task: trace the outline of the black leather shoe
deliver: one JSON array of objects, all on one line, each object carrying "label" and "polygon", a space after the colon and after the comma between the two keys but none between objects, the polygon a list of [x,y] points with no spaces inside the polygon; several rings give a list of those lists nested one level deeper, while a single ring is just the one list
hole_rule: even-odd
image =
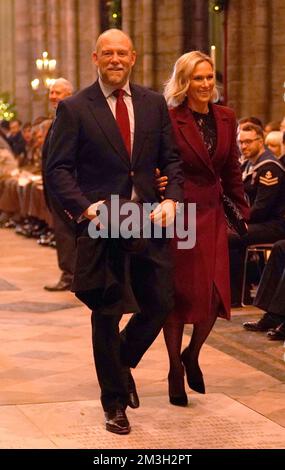
[{"label": "black leather shoe", "polygon": [[120,408],[121,409],[117,409],[109,411],[105,411],[106,429],[107,431],[118,434],[126,434],[130,433],[131,428],[125,412],[125,410]]},{"label": "black leather shoe", "polygon": [[188,406],[188,399],[186,393],[184,397],[184,395],[178,396],[170,396],[169,394],[169,402],[173,405],[177,406],[184,407]]},{"label": "black leather shoe", "polygon": [[139,399],[136,388],[135,382],[133,378],[129,369],[128,369],[127,373],[128,389],[129,394],[128,401],[127,405],[132,408],[135,409],[139,407],[140,405]]},{"label": "black leather shoe", "polygon": [[267,332],[267,336],[270,340],[274,341],[277,340],[281,340],[281,341],[285,340],[285,322],[283,323],[274,329],[272,329]]},{"label": "black leather shoe", "polygon": [[186,372],[186,374],[187,382],[190,388],[195,391],[202,394],[205,394],[205,386],[201,369],[200,369],[198,364],[196,365],[192,365],[188,353],[189,351],[187,347],[182,353],[181,356],[181,360],[184,365]]},{"label": "black leather shoe", "polygon": [[243,323],[243,327],[248,331],[263,332],[267,331],[278,326],[278,323],[267,313],[265,313],[262,318],[258,321],[254,322],[247,322]]},{"label": "black leather shoe", "polygon": [[48,285],[44,286],[44,289],[48,291],[67,291],[71,289],[71,283],[70,281],[66,281],[60,280],[57,284],[53,285]]}]

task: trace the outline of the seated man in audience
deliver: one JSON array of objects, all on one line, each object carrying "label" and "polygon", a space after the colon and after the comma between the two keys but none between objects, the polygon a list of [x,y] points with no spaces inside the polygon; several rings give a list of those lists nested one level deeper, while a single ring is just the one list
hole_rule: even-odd
[{"label": "seated man in audience", "polygon": [[19,167],[22,167],[26,166],[29,162],[29,157],[32,151],[33,145],[34,144],[33,139],[33,131],[31,122],[27,122],[22,126],[22,130],[21,130],[24,141],[25,142],[23,151],[20,155],[19,158]]},{"label": "seated man in audience", "polygon": [[17,119],[14,119],[10,121],[10,134],[8,138],[9,142],[14,153],[16,157],[20,157],[21,154],[24,153],[25,149],[25,143],[21,130],[21,125],[22,125],[21,121]]},{"label": "seated man in audience", "polygon": [[265,139],[269,133],[276,131],[280,131],[280,126],[281,122],[279,121],[269,121],[271,122],[267,122],[264,127],[264,131]]},{"label": "seated man in audience", "polygon": [[268,262],[265,267],[257,292],[254,302],[254,305],[266,311],[260,320],[253,322],[244,322],[243,327],[249,331],[259,331],[263,332],[268,331],[267,335],[270,340],[285,340],[285,240],[274,243]]},{"label": "seated man in audience", "polygon": [[272,243],[285,238],[285,172],[284,168],[280,162],[264,145],[264,139],[263,130],[259,127],[252,124],[241,128],[238,135],[238,140],[241,151],[246,162],[244,166],[243,177],[244,187],[250,203],[250,219],[248,225],[248,234],[241,238],[237,234],[231,233],[229,237],[231,281],[232,301],[232,306],[237,307],[241,305],[241,297],[243,274],[243,270],[246,247],[253,244],[264,243]]}]

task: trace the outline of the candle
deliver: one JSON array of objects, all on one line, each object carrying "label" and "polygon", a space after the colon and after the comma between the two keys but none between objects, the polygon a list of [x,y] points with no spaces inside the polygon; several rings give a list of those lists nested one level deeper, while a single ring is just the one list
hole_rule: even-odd
[{"label": "candle", "polygon": [[215,45],[211,45],[211,58],[213,62],[214,66],[214,70],[216,67],[216,47]]}]

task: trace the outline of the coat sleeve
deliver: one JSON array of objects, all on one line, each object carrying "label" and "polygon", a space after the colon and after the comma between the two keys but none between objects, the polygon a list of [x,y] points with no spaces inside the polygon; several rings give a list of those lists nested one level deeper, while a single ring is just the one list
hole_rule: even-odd
[{"label": "coat sleeve", "polygon": [[159,168],[162,174],[168,176],[168,184],[165,191],[165,198],[175,200],[181,202],[183,201],[183,185],[184,179],[182,169],[182,162],[177,147],[175,143],[174,134],[167,106],[163,97],[161,97],[161,112],[162,118],[159,157]]},{"label": "coat sleeve", "polygon": [[74,110],[70,109],[70,105],[63,101],[58,104],[57,114],[50,134],[49,143],[48,155],[46,163],[46,182],[49,191],[58,201],[67,215],[71,218],[78,219],[90,204],[88,200],[83,194],[78,185],[75,177],[76,173],[76,159],[78,148],[80,125],[78,113]]}]

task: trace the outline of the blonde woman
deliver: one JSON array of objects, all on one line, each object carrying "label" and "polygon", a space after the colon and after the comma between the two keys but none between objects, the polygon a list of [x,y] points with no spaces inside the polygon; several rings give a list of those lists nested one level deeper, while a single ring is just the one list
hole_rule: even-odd
[{"label": "blonde woman", "polygon": [[[171,77],[165,87],[165,95],[169,108],[177,144],[180,150],[185,175],[184,194],[185,203],[197,203],[197,240],[194,249],[177,249],[174,241],[176,306],[164,327],[164,335],[169,356],[170,368],[168,377],[169,385],[169,399],[173,405],[186,406],[188,402],[184,384],[184,368],[189,387],[197,392],[205,393],[203,375],[198,362],[200,350],[211,330],[217,317],[230,318],[230,292],[227,227],[221,197],[223,191],[235,202],[245,218],[248,218],[248,208],[245,202],[236,143],[236,119],[233,111],[229,108],[211,103],[216,96],[214,67],[211,58],[199,51],[193,51],[183,55],[177,60]],[[193,324],[193,333],[189,344],[181,355],[182,336],[185,324]]]}]

